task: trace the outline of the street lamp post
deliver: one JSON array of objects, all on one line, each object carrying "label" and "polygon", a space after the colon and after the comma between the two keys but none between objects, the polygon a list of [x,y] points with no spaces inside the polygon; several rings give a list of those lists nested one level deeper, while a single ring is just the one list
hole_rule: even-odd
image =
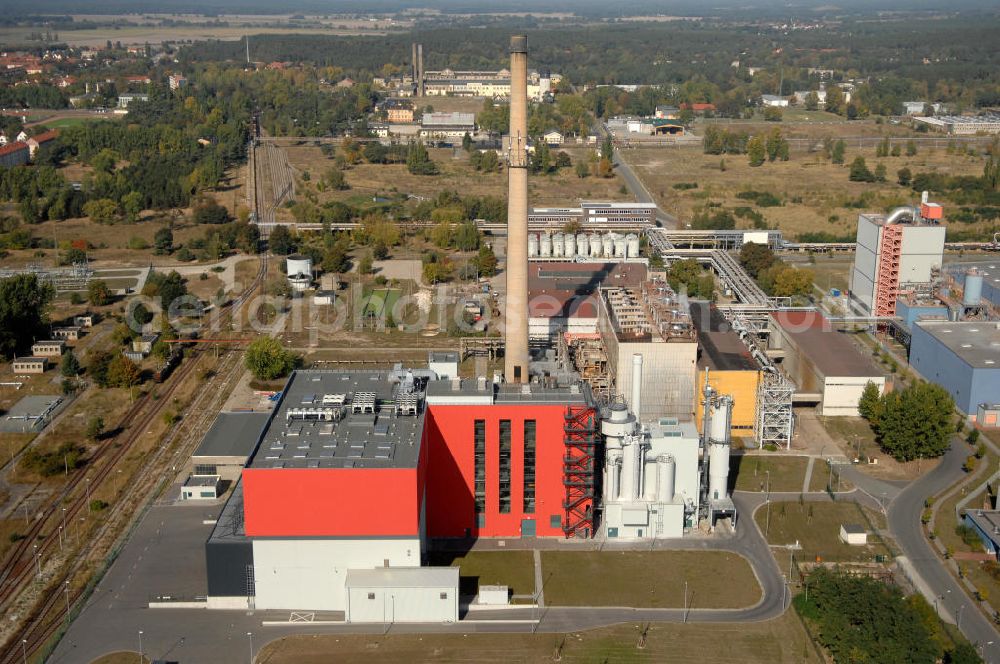
[{"label": "street lamp post", "polygon": [[252,636],[252,631],[248,631],[247,634],[249,640],[250,650],[250,664],[253,664],[254,658],[254,652]]},{"label": "street lamp post", "polygon": [[688,619],[688,583],[685,579],[684,588],[684,609],[683,622],[686,623]]},{"label": "street lamp post", "polygon": [[957,623],[956,625],[959,631],[961,631],[961,620],[962,612],[964,608],[965,604],[962,604],[959,609],[957,613]]},{"label": "street lamp post", "polygon": [[66,620],[68,626],[70,619],[70,608],[69,595],[70,593],[69,580],[65,580],[64,593],[66,605]]},{"label": "street lamp post", "polygon": [[144,663],[144,655],[142,643],[142,636],[144,632],[142,630],[138,630],[139,651],[140,657],[140,661],[139,659],[140,664]]},{"label": "street lamp post", "polygon": [[27,664],[26,649],[26,647],[27,639],[22,639],[22,654],[23,664]]}]

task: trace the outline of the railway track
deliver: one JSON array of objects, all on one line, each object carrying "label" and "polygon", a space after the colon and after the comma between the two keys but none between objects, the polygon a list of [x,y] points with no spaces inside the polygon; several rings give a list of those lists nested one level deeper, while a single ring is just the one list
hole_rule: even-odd
[{"label": "railway track", "polygon": [[[46,645],[67,621],[68,611],[89,592],[89,587],[73,588],[71,580],[82,567],[94,561],[94,554],[107,544],[115,531],[133,522],[143,510],[133,509],[154,499],[173,475],[168,470],[188,454],[199,432],[203,432],[219,410],[241,373],[241,353],[227,351],[221,358],[210,383],[197,392],[180,423],[172,428],[133,476],[133,481],[115,488],[116,498],[103,524],[75,554],[73,563],[50,577],[23,623],[22,631],[9,637],[0,652],[0,664],[22,661],[26,654],[33,654]],[[18,541],[6,557],[0,573],[0,608],[9,614],[16,599],[22,596],[35,575],[44,581],[45,571],[41,562],[47,555],[51,559],[56,547],[62,547],[62,537],[70,537],[65,524],[71,524],[84,509],[89,515],[89,492],[110,479],[114,470],[170,402],[171,397],[201,364],[204,351],[195,349],[187,361],[167,379],[165,391],[157,393],[156,399],[148,392],[130,408],[122,422],[122,432],[102,446],[89,464],[96,469],[96,474],[76,473],[45,506],[24,539]],[[267,254],[262,252],[254,281],[237,297],[230,302],[222,319],[223,327],[239,318],[244,306],[265,280],[268,261]],[[60,526],[52,519],[61,513],[64,524],[60,538],[52,536]],[[91,484],[83,491],[79,488],[88,478]],[[47,526],[47,536],[40,538]]]}]

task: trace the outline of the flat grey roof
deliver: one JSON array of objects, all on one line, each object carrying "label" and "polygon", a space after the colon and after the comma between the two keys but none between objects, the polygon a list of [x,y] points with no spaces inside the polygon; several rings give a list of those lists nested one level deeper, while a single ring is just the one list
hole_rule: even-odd
[{"label": "flat grey roof", "polygon": [[430,351],[428,355],[430,362],[459,362],[459,354],[455,351]]},{"label": "flat grey roof", "polygon": [[988,322],[918,321],[916,325],[928,333],[970,366],[979,369],[1000,369],[1000,322]]},{"label": "flat grey roof", "polygon": [[842,528],[846,533],[851,534],[862,534],[867,531],[861,526],[857,524],[842,524]]},{"label": "flat grey roof", "polygon": [[215,487],[219,482],[219,476],[215,475],[207,476],[209,475],[193,475],[188,477],[184,484],[187,487]]},{"label": "flat grey roof", "polygon": [[10,433],[31,432],[41,431],[44,427],[66,404],[65,398],[57,395],[34,395],[23,397],[0,417],[0,432]]},{"label": "flat grey roof", "polygon": [[700,349],[697,363],[700,368],[707,368],[715,370],[758,370],[758,366],[751,356],[749,350],[715,306],[698,302],[691,304],[690,311],[698,337]]},{"label": "flat grey roof", "polygon": [[995,542],[1000,542],[1000,512],[993,510],[970,510],[965,513],[988,537]]},{"label": "flat grey roof", "polygon": [[222,412],[218,416],[192,457],[241,457],[245,460],[251,456],[270,416],[267,412],[249,412],[245,413],[229,412]]},{"label": "flat grey roof", "polygon": [[849,340],[849,332],[838,330],[823,316],[817,312],[809,311],[780,311],[771,313],[772,318],[798,347],[799,351],[813,363],[818,371],[825,377],[882,377],[886,373],[880,369]]},{"label": "flat grey roof", "polygon": [[560,403],[587,403],[587,398],[579,384],[551,387],[546,387],[538,383],[520,384],[503,384],[495,387],[490,379],[482,382],[476,379],[433,380],[427,384],[427,396],[432,399],[436,397],[448,397],[473,396],[492,399],[492,403],[502,404],[519,403],[543,404]]},{"label": "flat grey roof", "polygon": [[347,569],[345,585],[348,588],[356,587],[365,588],[422,587],[436,588],[441,587],[457,587],[459,582],[459,567],[430,567],[390,568],[356,569]]},{"label": "flat grey roof", "polygon": [[[419,382],[408,393],[395,373],[382,371],[304,370],[292,374],[266,427],[261,442],[249,466],[255,468],[416,468],[423,426],[424,396]],[[409,405],[415,407],[415,414],[405,414]]]}]

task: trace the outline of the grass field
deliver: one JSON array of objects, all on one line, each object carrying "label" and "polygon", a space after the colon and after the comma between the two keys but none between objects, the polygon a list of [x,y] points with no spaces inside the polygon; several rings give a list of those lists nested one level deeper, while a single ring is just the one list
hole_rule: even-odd
[{"label": "grass field", "polygon": [[[264,646],[257,660],[259,664],[325,664],[329,662],[374,664],[407,662],[531,664],[558,661],[574,664],[661,664],[667,662],[698,662],[702,664],[816,664],[820,662],[797,616],[791,610],[779,619],[765,622],[738,624],[653,624],[649,625],[625,624],[563,635],[543,634],[439,634],[370,636],[354,635],[309,635],[283,638]],[[648,627],[644,649],[638,648],[641,632]]]},{"label": "grass field", "polygon": [[[913,172],[937,172],[952,175],[981,175],[984,163],[983,155],[948,154],[944,148],[922,148],[916,156],[875,158],[875,148],[848,147],[844,165],[836,165],[824,159],[819,152],[792,151],[789,162],[768,162],[756,168],[750,166],[745,155],[706,155],[699,144],[690,147],[646,148],[625,151],[624,155],[662,208],[688,224],[699,211],[720,205],[730,211],[737,207],[752,207],[762,214],[767,225],[782,230],[793,238],[804,232],[825,231],[839,236],[854,235],[858,212],[877,211],[919,200],[917,193],[896,183],[896,172],[905,166]],[[850,182],[848,176],[850,162],[858,155],[864,156],[871,171],[881,162],[887,169],[887,181],[883,183]],[[768,192],[780,197],[782,206],[754,208],[754,201],[738,198],[736,194],[747,190]],[[683,190],[673,188],[680,183],[696,183],[698,188]],[[737,219],[738,228],[751,228],[751,220]],[[975,225],[960,224],[963,230],[980,228]],[[749,131],[754,127],[740,125],[734,128]]]},{"label": "grass field", "polygon": [[461,566],[460,593],[470,597],[478,592],[478,588],[484,585],[507,585],[513,595],[534,595],[535,589],[533,553],[527,550],[512,550],[508,551],[432,552],[429,555],[430,564],[438,566]]},{"label": "grass field", "polygon": [[[507,177],[505,172],[489,173],[476,172],[469,164],[467,153],[459,149],[434,148],[427,150],[441,172],[436,176],[411,175],[404,164],[377,165],[362,163],[354,166],[344,173],[351,190],[316,192],[319,201],[337,200],[358,205],[374,205],[372,198],[404,193],[419,197],[432,198],[444,190],[454,190],[465,196],[483,196],[506,197]],[[553,175],[529,177],[529,199],[532,206],[576,204],[579,199],[632,201],[630,194],[621,192],[623,181],[618,177],[603,179],[592,177],[579,179],[570,166]],[[333,166],[333,160],[323,155],[317,146],[295,146],[286,149],[290,163],[297,172],[309,171],[311,180],[303,185],[314,186],[325,172]],[[574,162],[587,157],[588,149],[570,147],[565,150]],[[296,192],[301,196],[302,192],[300,186]]]},{"label": "grass field", "polygon": [[[799,543],[802,548],[794,554],[800,562],[811,562],[815,560],[846,562],[871,562],[877,554],[891,555],[890,551],[871,530],[871,525],[882,529],[885,523],[880,514],[871,511],[853,502],[816,503],[789,501],[771,503],[769,518],[767,505],[760,508],[755,512],[755,519],[762,532],[767,531],[766,537],[769,543],[780,545]],[[844,544],[838,537],[841,524],[857,524],[867,529],[869,545],[855,546]],[[786,560],[788,554],[779,552],[777,556]]]},{"label": "grass field", "polygon": [[749,491],[768,491],[767,482],[770,478],[770,492],[801,492],[803,485],[808,459],[802,456],[732,455],[730,466],[730,483],[736,490]]},{"label": "grass field", "polygon": [[63,117],[41,123],[48,129],[62,129],[86,124],[100,120],[114,119],[106,116],[95,116],[91,117]]},{"label": "grass field", "polygon": [[684,606],[684,586],[688,582],[688,605],[693,608],[739,608],[753,605],[761,598],[761,591],[751,568],[745,559],[733,553],[713,551],[542,551],[542,571],[546,604],[552,606],[620,606],[650,608],[676,608]]}]

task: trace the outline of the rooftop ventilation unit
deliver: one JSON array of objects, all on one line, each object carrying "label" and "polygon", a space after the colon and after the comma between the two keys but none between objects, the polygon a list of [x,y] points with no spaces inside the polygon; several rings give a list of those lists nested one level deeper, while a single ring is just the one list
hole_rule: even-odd
[{"label": "rooftop ventilation unit", "polygon": [[374,392],[356,392],[352,400],[352,413],[370,413],[374,414],[376,411],[376,396]]},{"label": "rooftop ventilation unit", "polygon": [[289,408],[286,414],[286,421],[298,420],[309,421],[335,421],[339,420],[340,414],[340,410],[336,408],[328,408],[315,407],[311,408]]},{"label": "rooftop ventilation unit", "polygon": [[418,415],[419,397],[416,393],[403,393],[396,396],[395,411],[397,415],[409,415],[414,416]]},{"label": "rooftop ventilation unit", "polygon": [[343,406],[346,402],[346,394],[339,393],[337,394],[324,394],[322,402],[324,406]]}]

